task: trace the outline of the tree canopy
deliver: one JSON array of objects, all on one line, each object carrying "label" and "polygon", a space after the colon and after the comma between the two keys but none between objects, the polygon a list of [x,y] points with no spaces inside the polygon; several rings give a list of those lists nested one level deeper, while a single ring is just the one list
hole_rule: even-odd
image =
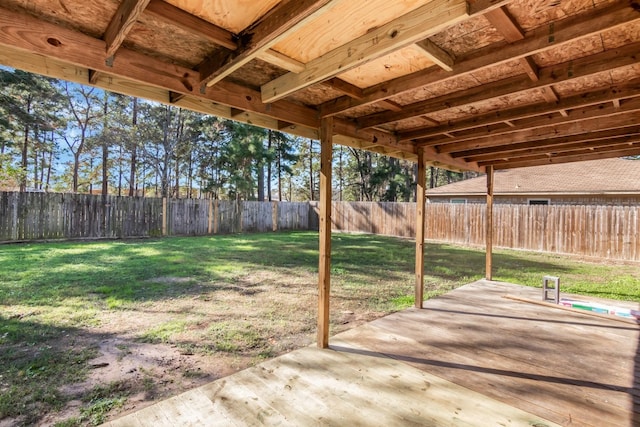
[{"label": "tree canopy", "polygon": [[[247,200],[314,200],[319,197],[319,142],[232,121],[205,115],[176,107],[134,98],[11,69],[0,69],[0,190],[81,192],[154,197],[208,197]],[[336,199],[374,201],[415,201],[415,167],[414,163],[337,145],[334,154],[334,192]],[[462,175],[431,168],[428,181],[435,185],[460,180]]]}]

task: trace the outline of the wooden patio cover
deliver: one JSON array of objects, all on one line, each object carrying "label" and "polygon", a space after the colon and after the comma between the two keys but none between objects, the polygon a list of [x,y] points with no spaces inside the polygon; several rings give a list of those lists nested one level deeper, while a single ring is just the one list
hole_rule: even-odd
[{"label": "wooden patio cover", "polygon": [[419,175],[416,279],[417,306],[422,299],[422,256],[425,166],[432,165],[459,170],[487,171],[490,205],[493,170],[640,154],[640,0],[125,0],[1,0],[0,5],[0,64],[253,124],[322,140],[319,345],[327,346],[330,243],[331,158],[332,142],[419,162]]}]

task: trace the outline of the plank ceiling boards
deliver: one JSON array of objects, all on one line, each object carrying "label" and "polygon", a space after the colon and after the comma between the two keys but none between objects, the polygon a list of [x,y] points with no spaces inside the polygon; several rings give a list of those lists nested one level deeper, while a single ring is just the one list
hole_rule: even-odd
[{"label": "plank ceiling boards", "polygon": [[496,169],[640,154],[640,143],[634,130],[640,118],[640,0],[172,0],[3,0],[0,6],[0,64],[99,87],[316,139],[322,117],[333,117],[334,142],[415,161],[421,149],[427,163],[453,169],[484,171],[488,165]]}]

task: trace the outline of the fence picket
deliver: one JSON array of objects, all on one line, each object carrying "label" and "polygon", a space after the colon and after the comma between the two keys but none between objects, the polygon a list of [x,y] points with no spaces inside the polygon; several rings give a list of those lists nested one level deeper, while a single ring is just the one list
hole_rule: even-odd
[{"label": "fence picket", "polygon": [[[0,192],[0,242],[70,238],[116,238],[161,236],[163,225],[163,204],[161,198],[150,198],[70,194]],[[640,207],[554,205],[550,206],[494,205],[494,246],[581,255],[624,260],[640,261]],[[318,228],[318,202],[248,202],[194,199],[167,200],[167,226],[169,235],[197,235],[284,230],[313,230]],[[415,203],[334,202],[332,208],[332,228],[337,231],[371,233],[412,238],[415,234]],[[482,204],[456,204],[433,203],[425,206],[425,239],[470,245],[484,245],[486,205]]]}]

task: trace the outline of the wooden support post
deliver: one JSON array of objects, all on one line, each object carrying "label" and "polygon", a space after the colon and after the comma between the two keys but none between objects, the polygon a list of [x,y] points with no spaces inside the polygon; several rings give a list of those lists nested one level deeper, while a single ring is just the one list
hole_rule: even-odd
[{"label": "wooden support post", "polygon": [[163,196],[162,203],[162,235],[165,236],[167,235],[167,226],[168,222],[167,213],[167,198]]},{"label": "wooden support post", "polygon": [[485,225],[486,223],[486,280],[492,280],[492,258],[493,236],[493,197],[494,171],[493,166],[490,165],[486,167],[487,181],[487,195],[486,218]]},{"label": "wooden support post", "polygon": [[278,207],[278,202],[274,201],[272,201],[272,231],[276,232],[278,229],[278,220],[279,214],[278,210],[279,206]]},{"label": "wooden support post", "polygon": [[329,344],[330,280],[331,238],[331,203],[332,159],[333,117],[328,117],[321,120],[320,132],[321,156],[319,232],[319,266],[318,285],[319,289],[318,298],[318,321],[317,342],[318,348],[327,348]]},{"label": "wooden support post", "polygon": [[424,158],[424,150],[419,147],[418,152],[417,192],[416,190],[416,243],[415,274],[416,278],[415,287],[415,308],[423,308],[424,276],[424,250],[425,228],[425,206],[426,196],[425,192],[426,176],[426,170]]}]

